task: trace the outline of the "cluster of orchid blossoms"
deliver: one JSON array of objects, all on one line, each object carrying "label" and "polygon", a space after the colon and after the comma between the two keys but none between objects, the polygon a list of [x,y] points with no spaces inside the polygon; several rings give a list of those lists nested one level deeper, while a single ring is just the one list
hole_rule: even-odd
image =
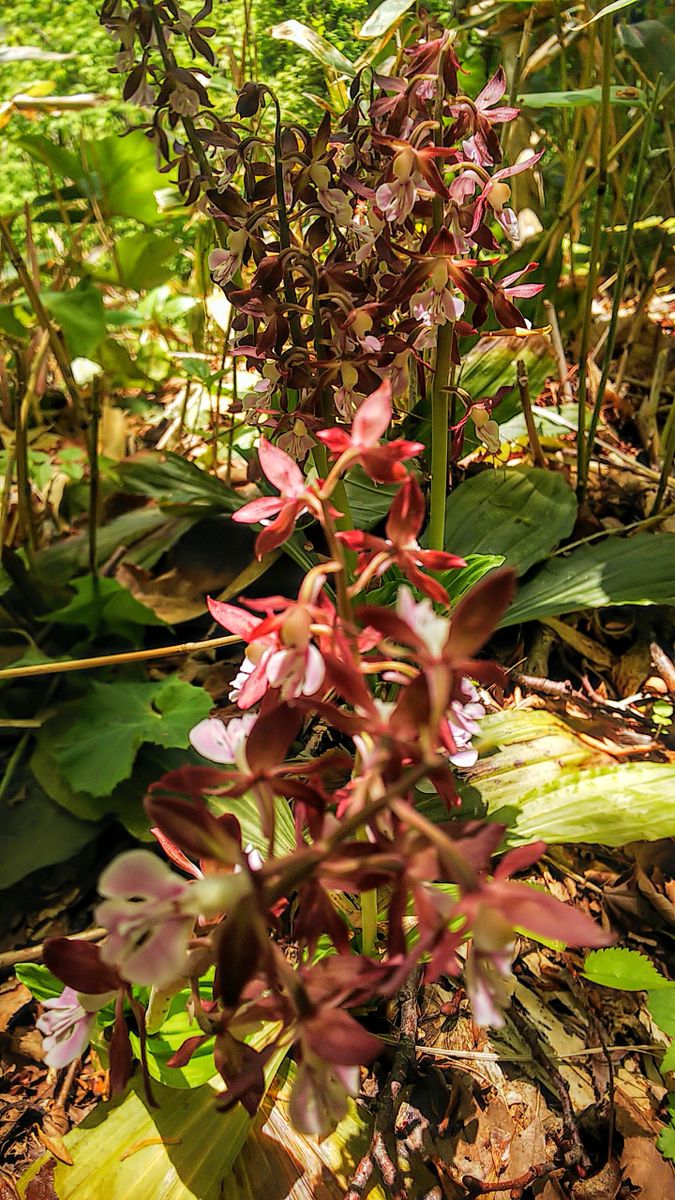
[{"label": "cluster of orchid blossoms", "polygon": [[453,456],[460,455],[468,422],[487,453],[499,451],[498,426],[491,414],[510,388],[489,396],[470,396],[455,380],[464,353],[482,329],[528,332],[530,323],[517,304],[539,293],[543,285],[526,281],[535,264],[500,279],[501,247],[518,241],[518,222],[512,203],[512,179],[535,166],[543,152],[528,146],[513,164],[503,165],[500,132],[520,111],[504,101],[506,78],[500,67],[475,98],[462,93],[462,71],[450,35],[427,14],[408,18],[404,33],[410,42],[396,57],[396,75],[373,70],[359,73],[350,86],[348,108],[340,115],[325,113],[315,133],[298,122],[283,122],[279,103],[264,83],[245,83],[232,116],[210,100],[208,71],[177,66],[173,48],[183,38],[190,53],[216,65],[209,40],[214,30],[201,24],[212,8],[209,0],[191,21],[174,0],[135,4],[128,0],[104,0],[101,20],[121,45],[116,71],[128,74],[125,97],[154,90],[151,119],[142,127],[155,144],[163,170],[175,169],[179,187],[214,223],[216,246],[208,260],[213,279],[225,292],[234,312],[229,352],[259,378],[229,412],[259,426],[301,464],[316,448],[316,432],[336,415],[348,423],[365,397],[388,377],[398,412],[409,412],[429,397],[439,333],[449,338],[450,433]]},{"label": "cluster of orchid blossoms", "polygon": [[[258,555],[282,545],[308,513],[323,529],[328,554],[308,572],[294,600],[276,596],[244,604],[209,602],[212,616],[247,645],[242,666],[232,686],[231,707],[192,729],[191,743],[209,763],[174,770],[151,788],[144,804],[164,858],[145,848],[124,853],[103,872],[95,920],[108,931],[100,946],[63,938],[46,943],[45,962],[67,987],[40,1018],[49,1064],[61,1066],[83,1052],[98,1010],[115,1005],[109,1050],[113,1087],[122,1088],[130,1072],[129,1025],[138,1032],[143,1059],[165,997],[191,987],[190,1009],[199,1029],[175,1054],[170,1065],[181,1066],[208,1041],[224,1086],[217,1103],[256,1109],[265,1090],[265,1066],[280,1047],[292,1047],[298,1066],[292,1104],[293,1121],[305,1132],[321,1133],[336,1123],[359,1084],[359,1069],[380,1053],[381,1042],[351,1010],[365,1011],[392,996],[420,962],[427,980],[462,976],[477,1022],[499,1024],[518,929],[571,944],[605,945],[606,935],[588,917],[512,876],[540,857],[541,842],[494,858],[504,837],[501,825],[461,818],[453,764],[470,765],[476,756],[470,741],[483,711],[475,684],[500,687],[502,668],[477,656],[513,595],[511,571],[490,572],[449,612],[448,595],[437,573],[462,568],[463,559],[419,546],[425,506],[412,461],[422,448],[418,443],[383,439],[392,418],[391,387],[385,382],[362,403],[350,427],[317,431],[332,463],[325,478],[306,478],[287,453],[262,439],[259,450],[260,469],[279,495],[256,498],[236,512],[237,521],[259,524]],[[337,530],[336,488],[356,463],[373,479],[397,485],[383,536]],[[246,846],[229,802],[243,799],[257,812],[265,853]],[[405,578],[392,609],[367,602],[369,585],[395,565]],[[287,805],[295,824],[295,849],[282,855],[274,850],[279,805]],[[445,819],[430,820],[419,800],[431,790],[444,800]],[[245,1031],[265,1026],[271,1033],[263,1049],[245,1043]],[[211,999],[202,998],[206,973],[213,981]],[[138,989],[150,988],[149,1002],[142,1004]]]}]

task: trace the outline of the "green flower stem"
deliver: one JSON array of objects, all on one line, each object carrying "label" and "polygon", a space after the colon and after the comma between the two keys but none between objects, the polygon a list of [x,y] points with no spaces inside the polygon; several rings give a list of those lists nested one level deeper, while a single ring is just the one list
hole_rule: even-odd
[{"label": "green flower stem", "polygon": [[448,384],[454,324],[449,322],[439,328],[436,350],[435,368],[431,402],[431,499],[429,531],[429,548],[436,550],[444,550],[445,513],[448,473],[448,443],[449,407]]},{"label": "green flower stem", "polygon": [[378,921],[378,895],[377,888],[369,891],[360,892],[362,940],[362,953],[369,956],[375,956],[377,945]]},{"label": "green flower stem", "polygon": [[579,362],[578,415],[577,444],[577,494],[581,501],[585,494],[589,457],[586,453],[586,408],[588,361],[592,328],[592,307],[599,269],[599,253],[608,177],[608,162],[612,65],[612,36],[613,30],[611,16],[605,16],[602,25],[602,94],[598,175],[587,283]]},{"label": "green flower stem", "polygon": [[616,278],[613,291],[613,303],[604,356],[602,373],[588,430],[584,469],[583,485],[585,490],[587,484],[588,472],[601,410],[612,361],[629,252],[635,223],[645,180],[647,156],[653,122],[659,100],[661,77],[659,76],[655,85],[646,128],[640,144],[633,191],[625,230],[622,241]]}]

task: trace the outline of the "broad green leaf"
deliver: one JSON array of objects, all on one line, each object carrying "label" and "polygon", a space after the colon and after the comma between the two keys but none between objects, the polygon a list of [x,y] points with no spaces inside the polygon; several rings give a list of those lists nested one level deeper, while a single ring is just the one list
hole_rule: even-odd
[{"label": "broad green leaf", "polygon": [[[31,1165],[19,1181],[20,1200],[25,1200],[27,1187],[43,1169],[53,1174],[53,1194],[57,1200],[239,1200],[312,1197],[340,1200],[370,1140],[369,1116],[350,1100],[347,1114],[333,1134],[321,1140],[296,1133],[289,1120],[289,1099],[296,1072],[292,1063],[280,1063],[285,1051],[278,1051],[265,1073],[268,1081],[278,1071],[258,1114],[253,1122],[239,1105],[226,1114],[216,1111],[215,1100],[220,1087],[218,1080],[191,1090],[177,1090],[158,1084],[152,1086],[159,1107],[149,1108],[138,1079],[120,1100],[99,1106],[82,1124],[65,1135],[64,1143],[74,1162],[69,1167],[46,1155]],[[417,1195],[427,1194],[434,1182],[424,1167],[415,1171]],[[369,1200],[386,1200],[387,1193],[378,1182],[368,1191]]]},{"label": "broad green leaf", "polygon": [[46,309],[57,321],[63,332],[68,352],[71,358],[89,357],[93,355],[106,333],[105,318],[101,293],[91,280],[84,279],[76,287],[66,291],[43,291],[41,297]]},{"label": "broad green leaf", "polygon": [[675,1038],[675,982],[666,981],[661,975],[659,985],[650,984],[649,989],[648,1005],[651,1016],[662,1031],[671,1038]]},{"label": "broad green leaf", "polygon": [[605,5],[600,9],[587,21],[573,27],[572,32],[576,32],[585,28],[616,12],[631,6],[638,0],[611,0],[611,2]]},{"label": "broad green leaf", "polygon": [[150,452],[122,462],[116,467],[115,473],[123,491],[144,495],[169,508],[179,512],[184,505],[196,520],[209,510],[216,512],[232,512],[239,506],[240,502],[230,488],[207,471],[177,454],[169,452]]},{"label": "broad green leaf", "polygon": [[52,998],[61,994],[65,985],[53,975],[44,965],[35,963],[18,964],[14,971],[17,977],[31,992],[34,998],[39,1002]]},{"label": "broad green leaf", "polygon": [[572,490],[562,476],[554,472],[535,468],[518,467],[487,470],[462,482],[449,496],[446,505],[445,545],[447,550],[464,555],[469,553],[502,554],[507,563],[521,573],[543,558],[572,530],[576,516],[576,501]]},{"label": "broad green leaf", "polygon": [[[157,1082],[152,1087],[158,1108],[148,1106],[141,1081],[137,1077],[121,1099],[98,1106],[83,1123],[69,1132],[64,1139],[74,1164],[55,1163],[52,1193],[60,1200],[199,1200],[235,1200],[225,1183],[254,1123],[240,1104],[228,1113],[218,1112],[215,1101],[221,1088],[219,1080],[190,1090],[170,1088]],[[24,1199],[30,1183],[44,1167],[49,1173],[54,1160],[47,1154],[32,1165],[19,1181],[19,1194]],[[281,1063],[286,1051],[277,1051],[265,1071],[268,1085]]]},{"label": "broad green leaf", "polygon": [[211,700],[207,693],[175,677],[157,682],[138,682],[92,683],[84,696],[61,706],[58,713],[41,728],[37,741],[55,761],[70,786],[77,792],[85,792],[94,797],[108,796],[115,786],[130,775],[137,752],[144,743],[148,742],[168,748],[187,748],[189,730],[210,712]]},{"label": "broad green leaf", "polygon": [[[158,508],[152,505],[144,505],[114,518],[99,529],[97,541],[97,562],[102,565],[121,544],[130,548],[125,558],[146,566],[151,566],[193,523],[187,518],[172,520]],[[86,532],[59,541],[39,552],[36,558],[38,576],[51,584],[60,583],[87,569],[89,557],[89,538]],[[148,545],[155,548],[154,556],[148,550]]]},{"label": "broad green leaf", "polygon": [[[147,1035],[147,1052],[148,1068],[153,1078],[172,1088],[195,1088],[207,1083],[214,1076],[214,1039],[211,1038],[196,1050],[187,1064],[181,1068],[167,1066],[168,1061],[187,1039],[202,1034],[200,1027],[188,1014],[188,1005],[191,999],[190,988],[185,988],[173,996],[167,1016],[158,1033]],[[213,981],[200,980],[200,996],[207,1002],[213,998]],[[140,1057],[140,1043],[138,1037],[132,1033],[132,1048],[136,1057]]]},{"label": "broad green leaf", "polygon": [[158,208],[156,193],[166,189],[166,177],[158,171],[153,148],[143,134],[135,132],[123,138],[116,134],[81,143],[81,153],[78,155],[64,149],[50,139],[39,135],[29,135],[18,140],[23,149],[32,157],[52,168],[57,177],[71,180],[83,197],[96,198],[104,217],[121,216],[137,220],[146,225],[154,225],[165,219]]},{"label": "broad green leaf", "polygon": [[2,810],[2,837],[0,841],[0,890],[11,886],[32,873],[69,860],[84,846],[100,834],[100,826],[79,819],[55,804],[35,782],[30,781],[22,798]]},{"label": "broad green leaf", "polygon": [[613,947],[608,949],[593,951],[586,956],[583,972],[584,976],[592,982],[599,985],[627,991],[643,991],[674,987],[645,955],[637,951],[621,947]]},{"label": "broad green leaf", "polygon": [[413,5],[414,0],[383,0],[365,21],[359,32],[358,36],[363,39],[377,38],[387,33]]},{"label": "broad green leaf", "polygon": [[147,626],[165,626],[164,622],[149,608],[138,601],[129,590],[113,579],[106,577],[94,578],[91,574],[72,581],[70,585],[75,594],[68,604],[47,614],[42,620],[68,626],[82,626],[97,634],[110,634],[124,636],[134,643],[138,643],[142,630]]},{"label": "broad green leaf", "polygon": [[[533,406],[533,418],[536,431],[543,438],[558,438],[562,435],[567,433],[571,427],[576,430],[578,419],[578,406],[574,404],[567,404],[557,408],[549,409]],[[504,422],[499,421],[499,431],[501,439],[506,442],[513,442],[518,441],[526,445],[530,442],[524,415],[520,413]],[[499,419],[499,409],[495,416]]]},{"label": "broad green leaf", "polygon": [[664,1127],[659,1134],[656,1143],[657,1148],[664,1158],[675,1163],[675,1123],[669,1125]]},{"label": "broad green leaf", "polygon": [[30,759],[30,769],[40,785],[51,799],[78,818],[88,821],[97,821],[106,816],[114,817],[138,840],[151,841],[149,822],[141,801],[149,787],[167,772],[189,764],[203,761],[190,749],[167,749],[151,744],[143,745],[137,754],[130,777],[121,781],[109,793],[95,797],[70,785],[50,750],[48,735],[38,737],[36,747]]},{"label": "broad green leaf", "polygon": [[675,981],[667,988],[662,986],[659,990],[649,991],[648,1000],[648,1008],[652,1018],[664,1034],[672,1039],[659,1065],[663,1074],[675,1072]]},{"label": "broad green leaf", "polygon": [[[268,850],[268,840],[263,833],[259,808],[253,797],[245,795],[237,798],[229,797],[210,797],[209,806],[216,815],[227,813],[236,816],[241,829],[243,846],[251,845],[265,858]],[[276,797],[274,802],[275,822],[274,855],[279,856],[290,854],[296,850],[296,842],[294,822],[288,802],[282,797]]]},{"label": "broad green leaf", "polygon": [[123,216],[151,226],[164,220],[154,193],[166,187],[166,176],[158,172],[154,148],[142,133],[133,133],[123,138],[116,134],[83,143],[83,156],[92,184],[96,189],[104,217]]},{"label": "broad green leaf", "polygon": [[[525,108],[574,108],[600,104],[602,100],[602,88],[599,86],[565,91],[556,91],[536,93],[526,93],[518,96],[517,103]],[[610,92],[610,103],[643,108],[647,105],[643,92],[633,87],[611,87]]]},{"label": "broad green leaf", "polygon": [[[467,567],[434,574],[448,591],[451,605],[455,604],[487,573],[503,564],[504,558],[500,555],[476,555],[466,555]],[[410,587],[419,600],[423,595],[410,584],[398,568],[393,567],[386,573],[380,586],[367,593],[366,602],[387,607],[395,604],[398,590],[402,585]]]},{"label": "broad green leaf", "polygon": [[675,603],[675,533],[643,533],[627,538],[612,537],[597,543],[580,547],[567,555],[554,557],[530,580],[521,587],[501,624],[506,626],[547,616],[553,616],[587,608],[632,604],[642,605]]},{"label": "broad green leaf", "polygon": [[484,717],[477,742],[479,761],[467,774],[468,785],[477,790],[491,818],[506,824],[508,842],[521,843],[541,839],[551,844],[596,843],[611,846],[675,836],[675,806],[671,803],[675,784],[675,764],[658,762],[616,763],[610,756],[592,748],[562,719],[549,713],[506,710]]},{"label": "broad green leaf", "polygon": [[27,331],[27,326],[21,321],[17,315],[18,306],[13,304],[4,304],[0,306],[0,331],[3,331],[11,337],[19,340],[23,340]]},{"label": "broad green leaf", "polygon": [[117,284],[137,292],[145,291],[157,287],[171,278],[174,273],[170,260],[179,253],[179,245],[171,235],[142,231],[127,234],[116,241],[114,256],[105,270],[97,264],[94,274],[96,279]]},{"label": "broad green leaf", "polygon": [[271,29],[271,35],[274,39],[289,41],[310,54],[325,67],[353,79],[355,71],[353,63],[331,44],[312,29],[297,20],[292,19],[276,25]]},{"label": "broad green leaf", "polygon": [[621,846],[633,841],[651,841],[675,836],[675,808],[672,803],[675,786],[675,763],[633,762],[567,772],[536,791],[531,788],[528,776],[523,772],[520,778],[521,794],[515,806],[515,818],[509,827],[508,836],[511,842],[527,842],[541,838],[549,843],[594,843],[610,846]]},{"label": "broad green leaf", "polygon": [[37,135],[26,135],[17,139],[17,143],[30,157],[52,169],[57,177],[70,179],[76,184],[79,193],[83,193],[87,186],[85,171],[80,160],[77,155],[67,150],[51,139],[39,134]]}]

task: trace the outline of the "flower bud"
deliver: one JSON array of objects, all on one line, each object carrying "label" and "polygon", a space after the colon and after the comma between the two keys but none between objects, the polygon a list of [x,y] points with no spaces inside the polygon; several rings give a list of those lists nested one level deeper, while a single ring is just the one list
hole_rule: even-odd
[{"label": "flower bud", "polygon": [[492,184],[488,193],[488,200],[495,212],[500,213],[509,200],[511,195],[511,189],[508,184],[499,181]]}]

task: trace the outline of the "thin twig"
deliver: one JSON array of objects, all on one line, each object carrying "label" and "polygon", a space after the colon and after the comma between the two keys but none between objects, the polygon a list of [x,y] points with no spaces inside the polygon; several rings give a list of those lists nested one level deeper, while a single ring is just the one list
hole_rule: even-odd
[{"label": "thin twig", "polygon": [[213,649],[241,642],[241,638],[233,634],[222,637],[195,642],[189,642],[172,646],[59,662],[48,662],[25,667],[7,668],[0,670],[0,679],[18,678],[93,669],[129,663],[142,662],[177,655],[194,653],[202,650]]},{"label": "thin twig", "polygon": [[415,1058],[418,1017],[418,993],[422,975],[422,965],[417,965],[399,991],[400,1011],[400,1030],[398,1043],[391,1069],[381,1091],[375,1118],[373,1133],[370,1146],[358,1164],[343,1200],[360,1200],[369,1184],[375,1164],[379,1169],[391,1200],[407,1200],[407,1191],[391,1150],[387,1143],[393,1138],[396,1116],[402,1097],[402,1091]]},{"label": "thin twig", "polygon": [[571,372],[566,360],[565,353],[555,307],[551,301],[545,299],[544,306],[547,320],[551,330],[550,334],[555,356],[559,379],[565,403],[570,404],[574,403],[574,395],[571,383]]},{"label": "thin twig", "polygon": [[[42,961],[44,953],[45,941],[30,947],[0,953],[0,971],[23,963],[32,962],[38,963]],[[70,939],[91,942],[101,941],[109,930],[101,927],[96,927],[85,931],[69,935]]]}]

